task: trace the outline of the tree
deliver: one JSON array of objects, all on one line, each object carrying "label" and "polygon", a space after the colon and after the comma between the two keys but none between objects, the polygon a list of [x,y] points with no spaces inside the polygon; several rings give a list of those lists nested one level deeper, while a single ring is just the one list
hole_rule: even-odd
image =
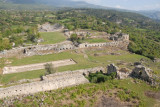
[{"label": "tree", "polygon": [[77,41],[78,37],[77,34],[72,34],[70,38],[72,42],[73,42]]},{"label": "tree", "polygon": [[48,63],[43,66],[45,66],[46,74],[47,75],[51,74],[56,73],[56,71],[52,63]]}]

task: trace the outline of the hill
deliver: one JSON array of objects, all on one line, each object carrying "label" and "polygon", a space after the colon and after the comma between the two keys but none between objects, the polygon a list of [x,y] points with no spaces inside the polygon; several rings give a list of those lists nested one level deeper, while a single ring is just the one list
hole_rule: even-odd
[{"label": "hill", "polygon": [[[53,9],[50,7],[67,7],[80,8],[84,7],[91,8],[106,8],[106,7],[95,5],[80,1],[64,0],[57,0],[59,1],[53,0],[26,0],[28,1],[24,0],[2,0],[0,1],[3,5],[4,4],[8,7],[12,6],[13,9],[15,9],[15,6],[21,7],[20,6],[24,7],[25,10],[26,8],[25,9],[26,5],[32,7],[30,8],[35,9],[34,7],[41,5],[43,5],[49,8],[46,9]],[[0,5],[1,8],[5,6],[2,5],[2,6]],[[42,7],[41,7],[42,9],[44,8]],[[11,6],[8,6],[9,5]]]},{"label": "hill", "polygon": [[160,11],[156,11],[152,10],[154,11],[139,11],[139,13],[150,18],[154,19],[158,21],[160,21]]}]

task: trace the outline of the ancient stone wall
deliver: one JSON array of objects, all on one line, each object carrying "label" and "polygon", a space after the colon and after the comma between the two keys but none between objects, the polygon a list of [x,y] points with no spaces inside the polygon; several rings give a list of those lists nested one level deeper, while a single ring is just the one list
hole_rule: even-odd
[{"label": "ancient stone wall", "polygon": [[65,33],[65,37],[66,36],[70,38],[71,35],[74,34],[79,35],[77,36],[87,37],[85,36],[90,35],[92,34],[86,31],[67,31],[69,30],[65,31],[64,35]]},{"label": "ancient stone wall", "polygon": [[113,35],[110,35],[109,39],[115,41],[129,41],[129,35],[128,34],[120,33],[119,32]]},{"label": "ancient stone wall", "polygon": [[136,65],[131,74],[131,76],[138,78],[139,78],[148,82],[151,83],[153,82],[152,75],[153,71],[151,69],[147,68],[142,65]]},{"label": "ancient stone wall", "polygon": [[64,88],[64,87],[77,85],[85,83],[86,83],[90,82],[85,78],[83,74],[88,74],[90,72],[97,72],[102,71],[105,69],[102,67],[98,67],[94,68],[81,70],[71,71],[62,72],[49,75],[43,77],[43,81],[36,82],[30,83],[19,85],[9,87],[5,88],[0,88],[0,98],[10,97],[14,96],[19,95],[31,94],[43,91],[47,91],[56,89],[60,88]]},{"label": "ancient stone wall", "polygon": [[1,52],[0,53],[0,57],[7,57],[22,56],[27,56],[40,55],[53,54],[51,53],[61,52],[67,50],[75,49],[76,48],[73,44],[73,43],[69,41],[64,41],[66,42],[57,43],[57,44],[41,45],[37,45],[25,47],[16,48],[9,50]]},{"label": "ancient stone wall", "polygon": [[58,24],[51,25],[50,23],[46,23],[42,25],[38,25],[38,31],[41,32],[53,32],[61,30],[64,28],[62,25]]},{"label": "ancient stone wall", "polygon": [[130,41],[111,41],[113,42],[99,43],[84,43],[79,45],[79,48],[83,48],[94,47],[115,47],[120,48],[126,50],[128,46],[129,42]]},{"label": "ancient stone wall", "polygon": [[16,66],[4,67],[3,70],[3,74],[7,74],[16,73],[30,71],[36,70],[45,69],[44,65],[48,63],[54,64],[52,65],[55,67],[57,67],[69,65],[76,64],[72,59],[65,59],[67,60],[62,60],[49,62],[43,63],[33,64],[21,66]]},{"label": "ancient stone wall", "polygon": [[107,66],[107,74],[116,73],[116,78],[120,79],[124,79],[128,77],[129,77],[130,74],[128,69],[124,68],[119,69],[118,67],[113,64],[111,64]]},{"label": "ancient stone wall", "polygon": [[111,64],[107,66],[107,74],[116,73],[118,72],[119,68],[113,64]]},{"label": "ancient stone wall", "polygon": [[120,38],[123,39],[119,41],[115,41],[103,43],[85,43],[79,44],[79,46],[78,47],[74,45],[71,41],[67,41],[55,44],[43,45],[37,45],[25,47],[16,48],[6,51],[0,52],[0,57],[6,57],[23,56],[27,56],[40,55],[53,54],[51,53],[61,52],[67,50],[71,50],[80,48],[97,47],[115,47],[125,50],[127,50],[129,43],[129,37],[128,35],[124,35]]},{"label": "ancient stone wall", "polygon": [[155,57],[154,62],[159,63],[160,62],[160,58],[156,58]]}]

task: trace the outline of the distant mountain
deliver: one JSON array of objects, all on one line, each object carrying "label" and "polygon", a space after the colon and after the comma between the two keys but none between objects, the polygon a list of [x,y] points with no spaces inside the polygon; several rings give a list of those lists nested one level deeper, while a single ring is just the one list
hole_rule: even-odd
[{"label": "distant mountain", "polygon": [[149,11],[139,11],[138,13],[142,14],[143,15],[158,21],[160,21],[160,10],[153,10]]},{"label": "distant mountain", "polygon": [[79,8],[82,7],[97,8],[102,8],[102,6],[99,6],[87,3],[82,1],[78,1],[66,0],[0,0],[1,1],[5,1],[5,3],[21,4],[25,4],[36,5],[40,5],[38,4],[43,5],[48,5],[58,7],[74,7],[75,9],[75,7]]},{"label": "distant mountain", "polygon": [[37,3],[35,1],[37,0],[6,0],[6,2],[8,2],[18,4],[32,4]]}]

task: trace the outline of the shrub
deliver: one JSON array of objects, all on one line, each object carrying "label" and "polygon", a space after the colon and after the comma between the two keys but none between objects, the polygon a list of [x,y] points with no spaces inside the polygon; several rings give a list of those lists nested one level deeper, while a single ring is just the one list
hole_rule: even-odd
[{"label": "shrub", "polygon": [[53,64],[49,63],[51,64],[48,63],[44,65],[46,70],[46,75],[55,73],[56,71],[53,66]]},{"label": "shrub", "polygon": [[101,72],[97,72],[99,73],[90,73],[88,78],[91,83],[99,83],[103,82],[114,79],[116,77],[116,73],[112,73],[109,75],[105,74]]},{"label": "shrub", "polygon": [[97,83],[97,77],[93,77],[91,80],[91,83]]}]

